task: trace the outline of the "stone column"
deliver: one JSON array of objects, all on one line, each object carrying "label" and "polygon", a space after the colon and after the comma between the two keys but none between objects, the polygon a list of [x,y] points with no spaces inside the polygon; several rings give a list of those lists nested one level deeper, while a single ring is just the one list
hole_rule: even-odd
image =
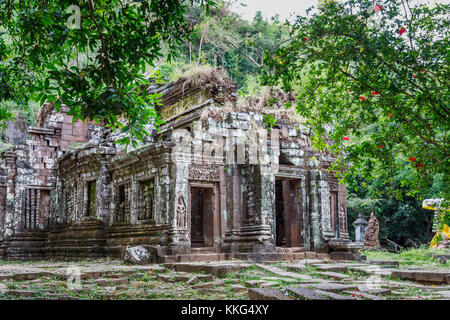
[{"label": "stone column", "polygon": [[[272,232],[274,197],[274,178],[271,174],[270,166],[248,165],[237,167],[240,168],[239,172],[241,178],[238,191],[238,183],[234,179],[233,188],[233,218],[233,231],[227,233],[224,249],[225,252],[271,252],[275,250],[274,239]],[[237,197],[234,196],[236,193],[240,195],[239,203],[236,203]],[[238,177],[236,170],[232,177]],[[236,229],[238,222],[240,226]]]},{"label": "stone column", "polygon": [[97,190],[97,195],[99,198],[97,202],[98,203],[98,207],[96,211],[97,219],[101,221],[106,224],[108,224],[110,220],[110,206],[112,199],[112,192],[111,174],[109,169],[107,166],[107,158],[103,156],[100,161],[100,169],[98,178],[96,186]]},{"label": "stone column", "polygon": [[305,239],[305,247],[310,250],[319,251],[323,250],[326,245],[324,241],[324,225],[329,225],[330,213],[329,199],[328,186],[326,182],[326,175],[323,171],[317,170],[311,170],[309,173],[309,212],[310,234],[309,239]]},{"label": "stone column", "polygon": [[175,254],[186,253],[190,251],[190,243],[188,225],[188,173],[188,163],[175,163],[172,167],[171,177],[172,183],[171,183],[169,215],[169,222],[170,226],[169,233],[169,252]]},{"label": "stone column", "polygon": [[12,152],[5,152],[4,154],[7,174],[6,179],[6,204],[4,234],[5,238],[13,235],[14,229],[14,223],[15,203],[16,199],[15,194],[15,189],[16,167],[16,155]]}]

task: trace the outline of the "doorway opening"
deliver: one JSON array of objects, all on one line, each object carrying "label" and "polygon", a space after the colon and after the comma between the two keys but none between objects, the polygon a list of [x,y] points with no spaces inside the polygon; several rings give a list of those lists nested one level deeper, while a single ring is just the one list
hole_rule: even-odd
[{"label": "doorway opening", "polygon": [[214,197],[213,188],[205,187],[191,187],[190,194],[191,198],[190,223],[190,231],[191,247],[212,247],[214,242],[214,232],[213,228],[214,210],[213,205]]},{"label": "doorway opening", "polygon": [[283,247],[301,247],[304,245],[304,241],[302,233],[303,227],[303,216],[301,194],[301,180],[297,179],[281,178],[275,180],[275,190],[276,236],[276,246]]}]

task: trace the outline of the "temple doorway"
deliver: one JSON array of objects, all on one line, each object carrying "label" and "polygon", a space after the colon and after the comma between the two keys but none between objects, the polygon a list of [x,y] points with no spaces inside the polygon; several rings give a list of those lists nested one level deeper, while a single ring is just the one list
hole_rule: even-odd
[{"label": "temple doorway", "polygon": [[275,219],[276,223],[276,246],[283,247],[301,247],[304,245],[304,241],[302,233],[303,227],[303,217],[301,193],[301,179],[277,178],[275,182],[275,211],[276,215]]},{"label": "temple doorway", "polygon": [[214,244],[214,197],[214,191],[213,187],[201,186],[191,186],[190,191],[190,218],[189,222],[190,226],[190,231],[191,247],[212,247]]}]

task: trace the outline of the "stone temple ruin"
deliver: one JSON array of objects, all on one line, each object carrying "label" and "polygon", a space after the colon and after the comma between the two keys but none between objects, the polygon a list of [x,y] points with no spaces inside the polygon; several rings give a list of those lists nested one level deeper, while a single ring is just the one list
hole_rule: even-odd
[{"label": "stone temple ruin", "polygon": [[[41,109],[36,126],[4,134],[4,140],[13,144],[0,155],[0,259],[21,260],[56,258],[116,257],[121,256],[127,246],[141,245],[151,251],[156,260],[167,262],[243,258],[274,260],[292,260],[307,253],[347,257],[352,246],[347,229],[346,190],[327,169],[334,159],[313,150],[309,136],[309,130],[298,121],[289,117],[285,110],[251,108],[252,99],[245,108],[237,103],[236,85],[227,78],[219,76],[222,71],[216,70],[209,76],[192,76],[152,90],[162,95],[162,105],[158,110],[165,123],[137,148],[131,150],[115,143],[117,136],[95,122],[73,121],[64,106],[58,113],[50,104]],[[277,121],[273,128],[268,129],[264,117],[272,112]]]}]

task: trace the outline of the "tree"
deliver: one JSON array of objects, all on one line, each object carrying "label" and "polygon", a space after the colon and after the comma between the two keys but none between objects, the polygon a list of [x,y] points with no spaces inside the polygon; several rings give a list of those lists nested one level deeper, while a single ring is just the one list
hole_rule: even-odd
[{"label": "tree", "polygon": [[97,120],[114,129],[119,128],[124,132],[128,132],[129,136],[121,142],[127,143],[134,142],[148,134],[144,125],[153,122],[156,126],[161,123],[155,110],[158,100],[158,95],[146,93],[146,88],[149,83],[146,72],[162,54],[162,47],[167,45],[170,59],[174,49],[188,36],[190,30],[184,15],[189,4],[197,3],[207,7],[215,3],[211,0],[144,0],[138,1],[116,0],[83,0],[75,7],[74,1],[58,0],[45,1],[23,0],[0,0],[0,104],[0,120],[5,120],[12,116],[6,105],[7,100],[25,106],[31,101],[36,100],[42,104],[46,102],[54,103],[58,109],[62,103],[71,108],[69,113],[78,118]]},{"label": "tree", "polygon": [[[381,178],[384,182],[382,189],[386,192],[396,189],[391,179],[408,166],[414,173],[413,177],[401,181],[409,190],[408,195],[417,195],[430,184],[435,173],[444,174],[448,182],[450,153],[449,149],[450,111],[448,105],[449,97],[448,88],[449,82],[448,47],[449,5],[437,3],[432,7],[422,4],[413,5],[407,0],[374,1],[347,0],[343,1],[324,1],[316,12],[309,10],[307,17],[300,17],[291,25],[290,40],[265,56],[262,80],[265,85],[281,85],[287,92],[295,89],[297,96],[297,110],[307,121],[314,133],[313,140],[316,147],[330,152],[339,157],[334,169],[350,164],[344,175],[344,179],[360,174],[368,181]],[[447,185],[444,192],[448,199],[449,190]]]}]

